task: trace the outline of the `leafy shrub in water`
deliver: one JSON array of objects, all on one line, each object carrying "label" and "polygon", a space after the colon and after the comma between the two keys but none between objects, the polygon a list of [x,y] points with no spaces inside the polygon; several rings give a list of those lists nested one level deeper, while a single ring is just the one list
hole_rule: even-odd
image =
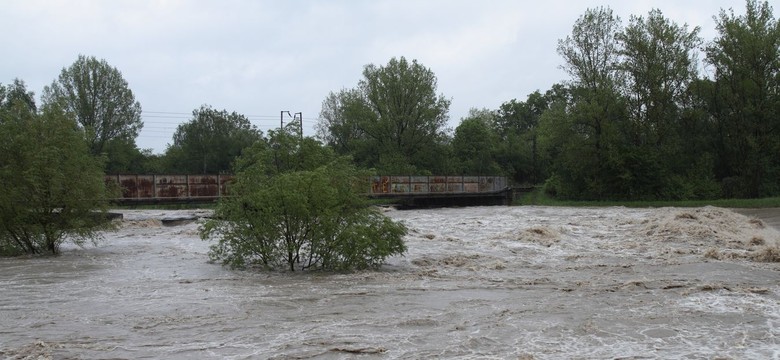
[{"label": "leafy shrub in water", "polygon": [[106,212],[108,193],[104,183],[101,161],[89,154],[83,133],[79,131],[75,122],[56,108],[48,108],[40,113],[18,107],[10,106],[0,112],[0,178],[4,190],[0,194],[0,255],[39,254],[58,254],[61,245],[67,240],[79,245],[97,240],[101,214]]},{"label": "leafy shrub in water", "polygon": [[302,162],[287,160],[303,158],[314,159],[334,158],[316,144],[287,147],[284,142],[292,139],[288,133],[272,133],[272,142],[278,145],[271,149],[259,143],[240,159],[235,180],[230,189],[232,196],[222,200],[215,211],[215,216],[200,229],[202,239],[216,239],[217,243],[211,246],[210,259],[232,267],[258,266],[267,269],[287,268],[291,271],[309,269],[338,270],[354,270],[375,268],[381,265],[387,257],[406,252],[403,237],[407,232],[406,228],[383,215],[376,209],[368,206],[360,190],[367,189],[366,174],[356,169],[345,159],[336,159],[324,165],[308,170]]}]

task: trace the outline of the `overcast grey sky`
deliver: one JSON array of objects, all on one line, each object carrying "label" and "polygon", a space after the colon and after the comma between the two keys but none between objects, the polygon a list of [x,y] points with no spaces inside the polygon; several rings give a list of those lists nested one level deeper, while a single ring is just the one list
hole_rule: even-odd
[{"label": "overcast grey sky", "polygon": [[329,92],[356,86],[365,64],[385,65],[393,56],[416,59],[438,76],[438,92],[451,99],[450,126],[454,128],[470,108],[498,108],[503,102],[516,98],[523,101],[534,90],[544,91],[568,77],[559,68],[562,62],[556,51],[557,41],[569,35],[575,21],[588,8],[608,6],[627,23],[630,15],[644,15],[656,7],[676,23],[701,27],[701,36],[709,42],[716,34],[713,16],[732,7],[738,15],[744,13],[745,1],[737,0],[544,1],[376,0],[199,1],[191,0],[95,0],[0,0],[0,47],[0,83],[8,84],[15,78],[23,79],[36,96],[81,54],[103,59],[121,71],[143,109],[144,128],[137,139],[138,146],[163,153],[177,125],[190,119],[192,111],[203,104],[244,114],[263,131],[279,126],[280,111],[303,112],[305,136],[313,135],[321,104]]}]

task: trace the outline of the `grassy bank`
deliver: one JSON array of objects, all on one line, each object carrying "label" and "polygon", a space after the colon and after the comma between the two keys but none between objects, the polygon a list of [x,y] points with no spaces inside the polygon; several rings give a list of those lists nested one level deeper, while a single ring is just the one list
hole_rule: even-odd
[{"label": "grassy bank", "polygon": [[540,189],[536,189],[527,193],[519,194],[513,204],[518,205],[562,206],[587,207],[623,206],[628,207],[691,207],[714,206],[726,208],[780,208],[780,197],[753,199],[729,199],[707,200],[665,201],[584,201],[562,200],[555,199],[547,195]]}]

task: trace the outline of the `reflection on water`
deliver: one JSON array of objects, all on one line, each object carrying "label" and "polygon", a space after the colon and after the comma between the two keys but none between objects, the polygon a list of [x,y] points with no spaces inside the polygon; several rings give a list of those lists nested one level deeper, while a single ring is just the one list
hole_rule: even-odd
[{"label": "reflection on water", "polygon": [[[168,227],[149,220],[192,213],[185,211],[126,211],[126,225],[96,248],[67,250],[60,257],[0,259],[0,356],[15,358],[323,358],[500,358],[550,359],[571,358],[779,358],[776,339],[780,332],[780,265],[753,261],[752,254],[762,250],[748,241],[759,236],[770,246],[780,239],[776,230],[758,227],[747,218],[725,210],[627,209],[623,208],[589,209],[531,207],[479,207],[386,212],[389,216],[406,222],[411,231],[407,239],[408,255],[391,259],[383,271],[339,274],[232,271],[207,262],[208,244],[197,238],[197,223]],[[717,261],[704,255],[709,248],[728,255]]]}]

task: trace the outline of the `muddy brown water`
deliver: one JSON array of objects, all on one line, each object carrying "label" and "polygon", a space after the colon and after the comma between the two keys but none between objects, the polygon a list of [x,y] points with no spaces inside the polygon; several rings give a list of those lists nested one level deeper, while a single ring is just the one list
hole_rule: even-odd
[{"label": "muddy brown water", "polygon": [[202,211],[126,211],[122,229],[107,235],[98,247],[69,248],[59,257],[0,259],[0,355],[7,358],[38,358],[121,359],[154,358],[401,359],[442,358],[588,359],[601,358],[646,359],[780,359],[780,263],[755,261],[755,257],[780,242],[776,210],[737,213],[720,208],[666,209],[507,207],[478,207],[474,208],[389,211],[385,214],[406,223],[411,230],[406,239],[409,251],[405,256],[391,258],[380,271],[341,274],[236,272],[207,262],[208,244],[197,237],[198,222],[165,227],[161,218],[207,215]]},{"label": "muddy brown water", "polygon": [[733,209],[735,212],[751,217],[757,218],[776,229],[780,230],[780,208],[758,208],[754,209]]}]

